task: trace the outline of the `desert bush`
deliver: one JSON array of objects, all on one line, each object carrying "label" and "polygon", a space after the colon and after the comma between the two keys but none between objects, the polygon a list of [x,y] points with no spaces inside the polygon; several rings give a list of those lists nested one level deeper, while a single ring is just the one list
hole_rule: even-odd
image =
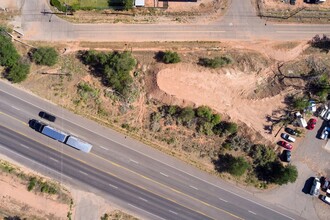
[{"label": "desert bush", "polygon": [[327,53],[330,51],[330,38],[325,35],[324,34],[321,38],[319,35],[315,35],[311,41],[309,42],[312,47],[318,48]]},{"label": "desert bush", "polygon": [[167,51],[165,52],[164,53],[162,59],[164,63],[168,64],[171,63],[179,63],[181,61],[180,57],[177,52]]},{"label": "desert bush", "polygon": [[253,160],[254,165],[257,166],[263,166],[268,163],[276,160],[277,156],[273,149],[264,145],[253,145],[250,150],[249,155]]},{"label": "desert bush", "polygon": [[229,57],[225,57],[225,56],[223,57],[216,57],[212,59],[208,58],[200,58],[198,63],[203,66],[213,68],[217,68],[222,67],[224,66],[232,63],[232,61]]},{"label": "desert bush", "polygon": [[31,190],[35,188],[33,187],[35,187],[37,182],[37,178],[35,177],[30,177],[28,185],[28,191],[32,191]]},{"label": "desert bush", "polygon": [[122,53],[116,52],[105,53],[101,52],[96,52],[92,50],[90,51],[84,51],[80,52],[80,57],[84,64],[91,66],[96,75],[101,76],[103,84],[112,88],[116,92],[120,94],[126,99],[130,97],[132,89],[131,86],[133,82],[133,79],[130,74],[136,64],[136,61],[129,52],[126,51]]},{"label": "desert bush", "polygon": [[183,108],[180,112],[178,116],[178,118],[183,124],[187,124],[191,122],[195,117],[195,112],[193,108],[189,107],[184,107],[186,108]]},{"label": "desert bush", "polygon": [[296,167],[292,165],[284,166],[283,167],[282,163],[278,161],[273,161],[275,162],[270,162],[266,164],[263,166],[258,167],[256,171],[259,179],[261,180],[280,185],[286,184],[290,182],[291,183],[295,182],[298,176],[298,172]]},{"label": "desert bush", "polygon": [[12,66],[8,68],[7,69],[7,73],[5,74],[5,78],[6,78],[14,83],[18,83],[24,81],[29,73],[30,69],[30,65],[28,63],[24,63],[21,61],[18,62]]},{"label": "desert bush", "polygon": [[58,60],[58,53],[54,48],[50,47],[40,47],[36,49],[31,51],[32,55],[32,59],[36,64],[41,65],[52,66],[56,64]]},{"label": "desert bush", "polygon": [[20,57],[9,37],[5,35],[5,34],[2,29],[4,28],[0,28],[0,65],[3,66],[7,67],[11,67],[18,63]]},{"label": "desert bush", "polygon": [[250,166],[248,162],[242,157],[235,157],[229,154],[220,154],[218,160],[214,161],[215,167],[216,170],[220,172],[227,172],[235,176],[242,176]]},{"label": "desert bush", "polygon": [[211,120],[213,115],[212,112],[211,108],[207,106],[201,106],[196,109],[196,114],[199,118],[205,120],[203,121],[210,122]]}]

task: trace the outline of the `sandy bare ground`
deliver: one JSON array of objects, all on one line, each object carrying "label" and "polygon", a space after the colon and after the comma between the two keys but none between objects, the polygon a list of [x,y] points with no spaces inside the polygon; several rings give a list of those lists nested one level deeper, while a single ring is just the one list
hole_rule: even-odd
[{"label": "sandy bare ground", "polygon": [[68,204],[60,203],[44,196],[39,195],[32,192],[27,191],[27,186],[20,183],[16,178],[14,180],[12,177],[5,174],[1,174],[0,187],[0,208],[3,212],[4,210],[18,216],[27,216],[31,218],[34,216],[38,217],[38,219],[66,219],[66,216],[69,210]]}]

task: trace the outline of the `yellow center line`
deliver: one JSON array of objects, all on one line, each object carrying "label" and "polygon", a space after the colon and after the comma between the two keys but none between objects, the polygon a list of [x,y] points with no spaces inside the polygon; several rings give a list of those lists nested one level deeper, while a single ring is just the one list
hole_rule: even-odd
[{"label": "yellow center line", "polygon": [[[203,204],[209,207],[211,207],[227,214],[238,219],[244,219],[223,209],[214,206],[210,204],[200,200],[196,198],[186,194],[173,188],[163,184],[159,182],[136,172],[120,165],[112,161],[92,153],[88,153],[96,158],[102,159],[106,162],[123,169],[132,173],[138,176],[150,181],[168,189],[178,194],[180,194]],[[187,207],[172,199],[166,197],[155,192],[149,190],[142,186],[138,185],[134,183],[131,183],[117,176],[117,175],[94,166],[76,157],[66,154],[65,155],[91,167],[101,172],[105,173],[109,175],[117,178],[121,180],[122,181],[144,190],[150,193],[155,195],[172,202],[181,206],[188,209],[205,216],[211,219],[214,219],[201,211],[191,209],[191,208]],[[43,146],[45,146],[53,150],[62,154],[64,153],[60,151],[55,148],[50,146],[51,145],[46,145],[35,139],[28,136],[23,133],[14,130],[10,128],[6,127],[6,128],[23,136],[38,143]],[[0,113],[18,121],[24,124],[24,125],[28,125],[27,123],[13,117],[5,113],[1,112]]]}]

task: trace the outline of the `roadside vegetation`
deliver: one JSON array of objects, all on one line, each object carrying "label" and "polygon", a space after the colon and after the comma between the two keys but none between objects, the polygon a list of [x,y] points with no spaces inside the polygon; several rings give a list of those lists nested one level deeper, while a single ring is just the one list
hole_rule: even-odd
[{"label": "roadside vegetation", "polygon": [[109,213],[105,213],[102,217],[101,215],[100,220],[123,220],[121,219],[130,220],[137,220],[139,219],[131,215],[125,213],[119,210],[115,210]]},{"label": "roadside vegetation", "polygon": [[206,67],[213,68],[219,68],[228,65],[232,63],[232,59],[228,57],[224,56],[223,57],[207,58],[200,58],[198,64]]},{"label": "roadside vegetation", "polygon": [[111,52],[107,53],[101,52],[92,51],[80,51],[79,56],[84,64],[90,66],[91,70],[96,76],[101,77],[102,82],[105,86],[110,87],[113,91],[127,99],[131,96],[132,88],[133,79],[130,73],[136,65],[136,60],[132,57],[131,53],[126,51],[121,53],[117,52]]},{"label": "roadside vegetation", "polygon": [[160,62],[164,62],[165,64],[169,64],[178,63],[182,60],[181,59],[178,53],[173,51],[168,51],[162,52],[164,51],[159,51],[156,55],[156,59]]},{"label": "roadside vegetation", "polygon": [[8,174],[18,179],[27,185],[27,189],[28,191],[32,191],[38,193],[56,196],[56,199],[64,203],[68,203],[69,204],[71,200],[70,196],[66,190],[66,189],[62,188],[56,183],[50,181],[32,174],[27,174],[19,169],[19,168],[5,161],[1,160],[0,161],[0,172]]},{"label": "roadside vegetation", "polygon": [[18,83],[24,81],[27,77],[28,74],[30,70],[30,64],[28,60],[20,56],[12,42],[11,39],[7,33],[5,28],[1,27],[0,28],[0,65],[4,67],[5,69],[3,74],[5,78],[15,83]]},{"label": "roadside vegetation", "polygon": [[58,59],[58,53],[54,48],[50,47],[38,47],[40,48],[33,49],[31,52],[31,57],[34,62],[38,65],[54,66],[57,63]]}]

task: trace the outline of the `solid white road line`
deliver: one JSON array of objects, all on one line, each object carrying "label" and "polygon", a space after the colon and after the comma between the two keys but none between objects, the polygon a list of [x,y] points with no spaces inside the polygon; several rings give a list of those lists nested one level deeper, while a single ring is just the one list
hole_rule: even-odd
[{"label": "solid white road line", "polygon": [[150,215],[157,217],[158,219],[167,220],[165,219],[160,217],[147,211],[137,207],[129,203],[128,204],[128,205],[134,208],[147,213]]},{"label": "solid white road line", "polygon": [[20,157],[32,162],[33,165],[33,163],[37,164],[42,167],[47,169],[48,170],[52,172],[54,172],[60,175],[61,176],[65,176],[67,178],[72,180],[72,178],[62,173],[48,167],[38,162],[33,160],[18,153],[17,153],[14,151],[4,147],[1,145],[0,145],[2,148],[3,149],[9,151],[14,154]]},{"label": "solid white road line", "polygon": [[[121,143],[112,139],[108,139],[110,137],[99,134],[98,135],[100,136],[115,143],[127,148],[128,149],[145,156],[152,160],[156,161],[169,167],[170,167],[175,170],[179,171],[197,179],[201,181],[211,185],[215,187],[235,195],[239,197],[240,198],[244,199],[269,210],[288,218],[292,220],[294,220],[294,219],[286,215],[264,205],[242,196],[238,194],[212,183],[205,180],[199,177],[187,172],[177,168],[162,161],[155,159],[152,157],[142,152],[136,150],[123,143]],[[29,102],[29,103],[24,100],[21,98],[6,91],[3,90],[1,91],[20,100],[25,103],[27,103],[38,108],[40,107],[38,106],[37,106]],[[91,132],[92,133],[96,134],[96,132],[74,122],[75,121],[70,121],[70,123],[74,124],[79,127]],[[243,189],[240,189],[240,190],[252,195],[252,193],[247,191]],[[64,118],[62,119],[69,121],[68,119]]]},{"label": "solid white road line", "polygon": [[256,213],[249,210],[247,211],[251,213],[255,215],[256,215]]},{"label": "solid white road line", "polygon": [[[303,31],[299,31],[291,30],[293,31],[287,30],[289,31],[275,31],[278,33],[305,33],[309,34],[307,33],[313,34],[317,34],[317,32],[315,31],[305,31],[301,30]],[[330,33],[330,32],[322,32],[322,34],[325,34]]]},{"label": "solid white road line", "polygon": [[218,199],[220,200],[227,203],[228,201],[221,198]]},{"label": "solid white road line", "polygon": [[118,187],[111,184],[108,184],[109,186],[113,188],[118,189]]},{"label": "solid white road line", "polygon": [[168,175],[164,173],[160,172],[160,174],[166,177],[168,177]]},{"label": "solid white road line", "polygon": [[31,148],[25,145],[21,144],[19,145],[27,149],[29,149]]}]

